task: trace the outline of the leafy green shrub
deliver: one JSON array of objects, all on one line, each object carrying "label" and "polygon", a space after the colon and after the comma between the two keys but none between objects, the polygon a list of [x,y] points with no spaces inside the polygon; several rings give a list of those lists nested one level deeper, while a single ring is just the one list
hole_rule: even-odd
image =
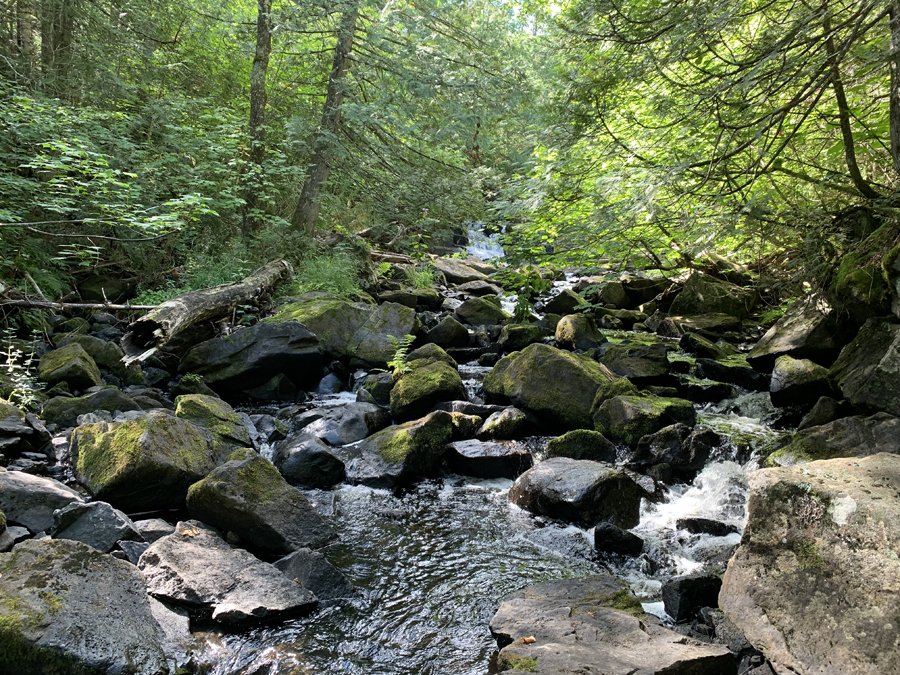
[{"label": "leafy green shrub", "polygon": [[407,267],[405,271],[409,285],[415,288],[433,288],[436,282],[435,269],[433,265],[429,264],[422,265],[424,266]]},{"label": "leafy green shrub", "polygon": [[299,263],[294,282],[290,290],[293,293],[303,293],[313,291],[322,291],[346,297],[356,297],[360,294],[358,262],[348,251],[338,248],[331,253],[317,254],[311,254]]}]

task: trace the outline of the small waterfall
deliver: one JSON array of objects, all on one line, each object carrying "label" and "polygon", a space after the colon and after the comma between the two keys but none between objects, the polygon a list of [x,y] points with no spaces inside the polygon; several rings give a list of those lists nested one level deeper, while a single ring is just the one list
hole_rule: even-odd
[{"label": "small waterfall", "polygon": [[500,234],[496,233],[488,235],[483,231],[484,223],[478,222],[469,222],[467,225],[467,235],[469,243],[465,250],[470,254],[484,260],[503,257],[505,252],[500,242]]}]

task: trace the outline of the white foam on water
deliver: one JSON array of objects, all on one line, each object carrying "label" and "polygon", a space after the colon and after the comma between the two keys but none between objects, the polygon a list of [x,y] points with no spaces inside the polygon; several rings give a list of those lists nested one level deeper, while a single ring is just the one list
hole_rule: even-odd
[{"label": "white foam on water", "polygon": [[473,255],[483,260],[488,260],[494,258],[501,258],[505,256],[505,252],[500,240],[500,235],[497,233],[488,235],[480,228],[484,225],[480,223],[470,223],[468,226],[468,243],[466,250],[469,254]]}]

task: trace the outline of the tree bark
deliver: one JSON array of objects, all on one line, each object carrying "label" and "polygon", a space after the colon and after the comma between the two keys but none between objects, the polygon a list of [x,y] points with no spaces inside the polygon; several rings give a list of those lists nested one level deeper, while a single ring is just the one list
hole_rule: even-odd
[{"label": "tree bark", "polygon": [[41,60],[44,80],[52,91],[61,91],[71,61],[74,31],[75,5],[78,0],[42,0],[41,15]]},{"label": "tree bark", "polygon": [[890,29],[891,38],[890,43],[890,68],[891,72],[890,93],[889,122],[892,161],[896,173],[900,176],[900,0],[892,0],[889,7]]},{"label": "tree bark", "polygon": [[247,183],[245,187],[242,227],[245,238],[259,229],[260,219],[254,212],[258,208],[262,168],[266,153],[265,138],[265,110],[267,103],[266,79],[271,50],[272,19],[271,14],[271,0],[258,0],[257,34],[256,49],[251,73],[249,129],[250,137],[249,165],[247,175]]},{"label": "tree bark", "polygon": [[16,44],[18,52],[18,64],[22,75],[28,82],[32,80],[36,65],[35,60],[37,20],[33,0],[16,0]]},{"label": "tree bark", "polygon": [[122,361],[127,365],[145,360],[179,333],[197,322],[227,315],[239,304],[256,300],[292,272],[289,262],[282,260],[270,263],[254,272],[242,281],[187,293],[172,299],[160,305],[128,326],[121,343],[125,356]]},{"label": "tree bark", "polygon": [[313,236],[315,231],[321,207],[321,189],[329,176],[336,143],[336,134],[340,122],[345,80],[350,67],[349,55],[352,49],[359,9],[359,0],[351,0],[341,18],[323,114],[314,145],[314,149],[312,161],[307,170],[299,201],[290,221],[294,228]]}]

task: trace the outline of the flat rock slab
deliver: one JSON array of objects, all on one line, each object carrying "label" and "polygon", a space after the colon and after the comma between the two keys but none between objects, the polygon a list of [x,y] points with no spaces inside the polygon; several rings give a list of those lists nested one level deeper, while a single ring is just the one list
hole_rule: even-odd
[{"label": "flat rock slab", "polygon": [[127,515],[104,502],[93,502],[89,503],[73,503],[59,510],[54,513],[55,526],[52,538],[79,541],[105,553],[111,551],[119,541],[142,540],[141,536],[135,525]]},{"label": "flat rock slab", "polygon": [[900,602],[900,527],[900,456],[882,453],[873,456],[813,462],[794,467],[761,470],[751,475],[748,521],[741,544],[727,568],[719,600],[721,608],[754,646],[763,651],[777,672],[792,672],[801,675],[882,675],[900,672],[900,630],[897,607]]},{"label": "flat rock slab", "polygon": [[107,673],[111,675],[162,675],[169,672],[162,644],[162,633],[152,615],[143,580],[135,567],[78,542],[63,540],[31,540],[18,545],[13,552],[0,555],[0,673]]},{"label": "flat rock slab", "polygon": [[635,527],[639,521],[640,500],[648,494],[627,472],[606,463],[558,457],[549,459],[528,470],[519,477],[509,492],[509,500],[525,510],[585,527],[591,527],[601,522],[610,522],[624,529]]},{"label": "flat rock slab", "polygon": [[138,565],[147,583],[147,591],[156,597],[210,612],[213,620],[229,625],[247,625],[312,611],[319,603],[313,593],[287,578],[275,567],[259,560],[246,551],[232,548],[210,528],[197,521],[186,521],[177,523],[175,532],[157,541],[141,556]]},{"label": "flat rock slab", "polygon": [[490,623],[490,628],[502,649],[497,660],[502,673],[526,671],[546,675],[581,673],[593,675],[732,675],[736,673],[736,662],[729,650],[723,646],[702,643],[665,628],[656,618],[643,613],[639,603],[621,581],[607,575],[595,575],[579,579],[544,582],[506,596]]},{"label": "flat rock slab", "polygon": [[465,440],[448,444],[448,462],[452,471],[464,475],[482,478],[515,478],[533,466],[533,459],[526,447],[519,443],[508,441],[495,442],[474,440]]},{"label": "flat rock slab", "polygon": [[5,514],[8,521],[26,527],[34,534],[51,529],[54,524],[54,511],[73,503],[79,503],[84,501],[79,493],[57,481],[20,472],[0,471],[0,510]]}]

